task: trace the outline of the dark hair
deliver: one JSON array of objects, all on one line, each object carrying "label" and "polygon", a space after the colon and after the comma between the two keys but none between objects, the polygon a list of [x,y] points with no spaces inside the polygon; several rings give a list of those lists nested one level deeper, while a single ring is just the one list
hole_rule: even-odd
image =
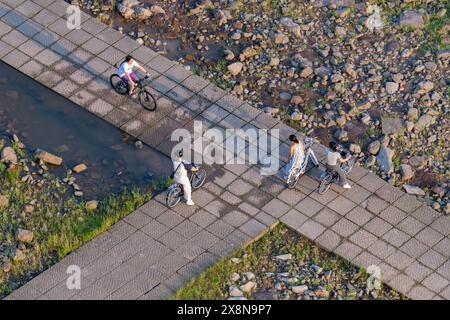
[{"label": "dark hair", "polygon": [[296,143],[300,143],[299,142],[298,138],[294,135],[293,134],[289,136],[289,140]]},{"label": "dark hair", "polygon": [[337,151],[337,143],[333,141],[332,140],[329,144],[330,149],[334,152]]},{"label": "dark hair", "polygon": [[128,55],[125,57],[125,61],[123,62],[128,62],[132,60],[134,58],[130,55]]}]

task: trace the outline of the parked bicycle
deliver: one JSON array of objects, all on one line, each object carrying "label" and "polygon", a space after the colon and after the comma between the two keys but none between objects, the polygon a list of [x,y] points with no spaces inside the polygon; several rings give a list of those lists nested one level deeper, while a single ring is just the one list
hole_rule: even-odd
[{"label": "parked bicycle", "polygon": [[[184,193],[182,185],[178,183],[174,183],[169,187],[167,192],[166,203],[169,208],[172,208],[176,206],[184,195]],[[195,190],[200,188],[204,184],[206,177],[206,170],[199,167],[195,165],[192,166],[198,170],[189,170],[188,175],[189,173],[189,180],[193,189]]]},{"label": "parked bicycle", "polygon": [[[141,105],[146,109],[150,111],[156,110],[157,106],[156,101],[154,97],[147,88],[150,82],[150,77],[146,76],[135,82],[136,86],[133,93],[137,94]],[[130,90],[129,84],[125,81],[117,74],[113,74],[110,78],[110,83],[112,87],[117,93],[121,95],[125,95],[129,94]]]},{"label": "parked bicycle", "polygon": [[[339,174],[336,172],[331,172],[327,169],[322,175],[320,184],[318,188],[318,193],[322,195],[327,192],[332,184],[337,182],[339,178]],[[341,164],[341,168],[345,173],[346,175],[352,170],[356,162],[356,158],[351,155],[351,153],[347,150],[340,148],[341,157],[346,160]]]},{"label": "parked bicycle", "polygon": [[288,176],[287,181],[288,188],[293,189],[295,188],[301,175],[305,174],[305,172],[310,159],[313,162],[314,166],[318,166],[319,163],[312,149],[312,147],[316,141],[316,139],[315,138],[307,137],[305,140],[305,158],[301,166],[296,168],[292,169]]}]

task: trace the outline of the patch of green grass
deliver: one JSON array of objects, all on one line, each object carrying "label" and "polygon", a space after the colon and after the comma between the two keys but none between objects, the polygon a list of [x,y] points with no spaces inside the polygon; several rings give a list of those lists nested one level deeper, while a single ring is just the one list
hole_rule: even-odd
[{"label": "patch of green grass", "polygon": [[[3,261],[11,264],[11,271],[5,272],[0,267],[0,299],[6,296],[16,288],[78,248],[107,230],[117,222],[151,199],[152,191],[164,189],[171,182],[165,179],[155,181],[150,192],[143,192],[137,189],[123,190],[117,194],[112,194],[100,201],[96,210],[87,210],[85,203],[76,198],[68,191],[68,187],[57,178],[48,173],[39,177],[39,185],[21,181],[22,171],[25,175],[23,166],[33,168],[30,154],[24,158],[18,154],[20,158],[19,165],[10,165],[7,170],[5,164],[0,163],[0,175],[1,195],[7,196],[8,200],[7,206],[0,209],[0,239]],[[13,253],[19,244],[15,238],[17,228],[27,229],[33,232],[34,239],[32,243],[26,245],[26,260],[18,261],[13,259]],[[31,204],[33,208],[32,213],[24,214],[24,207]]]}]

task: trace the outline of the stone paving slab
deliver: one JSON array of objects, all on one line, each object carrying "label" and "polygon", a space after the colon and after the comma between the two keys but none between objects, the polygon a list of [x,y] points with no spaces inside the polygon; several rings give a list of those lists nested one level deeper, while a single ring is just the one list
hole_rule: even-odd
[{"label": "stone paving slab", "polygon": [[[207,182],[203,188],[192,193],[196,206],[192,208],[181,204],[171,211],[165,207],[163,195],[159,195],[92,241],[83,246],[11,294],[8,299],[164,299],[223,257],[260,236],[280,221],[327,250],[335,253],[365,268],[374,264],[378,265],[387,284],[414,299],[450,299],[450,220],[357,165],[349,175],[353,188],[349,192],[335,185],[323,197],[315,193],[322,169],[315,169],[302,176],[295,190],[286,189],[281,180],[261,176],[258,166],[228,164],[210,169]],[[183,127],[192,132],[192,119],[199,119],[205,124],[204,130],[213,126],[223,132],[227,128],[244,128],[279,129],[281,144],[277,150],[284,166],[289,145],[283,143],[295,130],[187,70],[180,65],[143,46],[84,13],[81,30],[67,30],[65,17],[68,4],[61,0],[3,0],[0,4],[0,59],[9,64],[93,113],[169,156],[173,143],[169,138],[174,129]],[[130,53],[148,68],[152,78],[151,89],[158,100],[158,110],[152,113],[145,111],[136,102],[113,93],[109,86],[109,75],[116,71],[114,65]],[[83,290],[70,292],[65,285],[67,265],[78,264],[82,268]],[[317,144],[314,149],[320,161],[324,159],[326,148]],[[245,155],[251,144],[257,145],[257,141],[247,140],[239,156]]]}]

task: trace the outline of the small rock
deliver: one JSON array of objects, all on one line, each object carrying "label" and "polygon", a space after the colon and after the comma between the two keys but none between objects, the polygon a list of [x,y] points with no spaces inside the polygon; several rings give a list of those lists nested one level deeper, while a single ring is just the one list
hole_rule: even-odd
[{"label": "small rock", "polygon": [[352,143],[349,148],[349,151],[355,154],[357,154],[361,153],[361,148],[358,144],[354,144]]},{"label": "small rock", "polygon": [[8,146],[3,149],[1,153],[1,162],[6,162],[14,164],[17,164],[18,160],[16,153],[13,148]]},{"label": "small rock", "polygon": [[408,10],[407,10],[403,12],[404,13],[400,16],[400,20],[399,23],[401,27],[405,27],[422,28],[425,26],[423,16],[419,13],[414,11]]},{"label": "small rock", "polygon": [[297,95],[293,95],[291,100],[290,103],[296,106],[297,106],[303,103],[304,101],[302,97]]},{"label": "small rock", "polygon": [[397,92],[399,88],[399,84],[395,82],[387,82],[386,85],[386,91],[387,93],[392,95],[393,94]]},{"label": "small rock", "polygon": [[292,258],[292,254],[281,254],[283,255],[279,255],[275,257],[276,260],[285,261],[291,260]]},{"label": "small rock", "polygon": [[72,170],[73,172],[78,174],[79,173],[83,172],[83,171],[87,170],[87,166],[83,163],[76,165]]},{"label": "small rock", "polygon": [[305,78],[306,78],[313,74],[314,72],[314,71],[311,67],[307,67],[303,69],[300,74],[300,77]]},{"label": "small rock", "polygon": [[237,258],[233,258],[235,257],[231,258],[231,262],[233,262],[235,264],[239,264],[241,261],[241,259]]},{"label": "small rock", "polygon": [[238,273],[234,272],[231,276],[231,278],[230,278],[232,282],[235,282],[239,280],[240,279],[240,275]]},{"label": "small rock", "polygon": [[244,275],[246,279],[250,281],[255,279],[256,277],[254,273],[250,272],[245,272]]},{"label": "small rock", "polygon": [[8,207],[9,203],[9,197],[6,195],[0,195],[0,209],[4,209],[4,208]]},{"label": "small rock", "polygon": [[37,149],[35,154],[36,158],[37,158],[47,163],[58,166],[62,164],[63,159],[62,158],[43,150],[39,149]]},{"label": "small rock", "polygon": [[298,294],[302,294],[308,290],[308,286],[306,285],[298,285],[300,286],[295,286],[291,289],[293,293]]},{"label": "small rock", "polygon": [[94,200],[93,200],[86,202],[86,206],[85,204],[86,209],[90,210],[94,210],[97,209],[98,205],[98,201]]},{"label": "small rock", "polygon": [[381,142],[378,140],[374,140],[376,141],[371,142],[368,146],[367,150],[370,154],[375,155],[380,151],[381,146]]},{"label": "small rock", "polygon": [[414,176],[414,171],[410,165],[406,164],[401,164],[400,167],[400,172],[403,180],[406,181],[412,179]]},{"label": "small rock", "polygon": [[242,70],[244,65],[243,64],[242,62],[237,62],[230,64],[227,68],[231,75],[234,76],[238,75]]},{"label": "small rock", "polygon": [[13,256],[14,261],[18,261],[18,262],[22,261],[26,259],[26,256],[24,252],[18,248],[17,247],[14,251]]},{"label": "small rock", "polygon": [[246,283],[239,288],[242,292],[247,293],[253,292],[251,291],[256,287],[256,283],[252,281],[250,281]]},{"label": "small rock", "polygon": [[16,239],[21,242],[27,243],[31,243],[33,239],[33,232],[28,230],[19,228],[16,232]]},{"label": "small rock", "polygon": [[419,187],[407,184],[406,184],[402,187],[405,189],[406,193],[414,195],[425,196],[425,191],[420,188]]},{"label": "small rock", "polygon": [[429,92],[434,89],[434,83],[430,81],[422,81],[418,84],[416,92],[418,94],[425,94]]},{"label": "small rock", "polygon": [[235,287],[230,287],[229,292],[230,297],[241,297],[243,296],[243,292],[237,288]]}]

